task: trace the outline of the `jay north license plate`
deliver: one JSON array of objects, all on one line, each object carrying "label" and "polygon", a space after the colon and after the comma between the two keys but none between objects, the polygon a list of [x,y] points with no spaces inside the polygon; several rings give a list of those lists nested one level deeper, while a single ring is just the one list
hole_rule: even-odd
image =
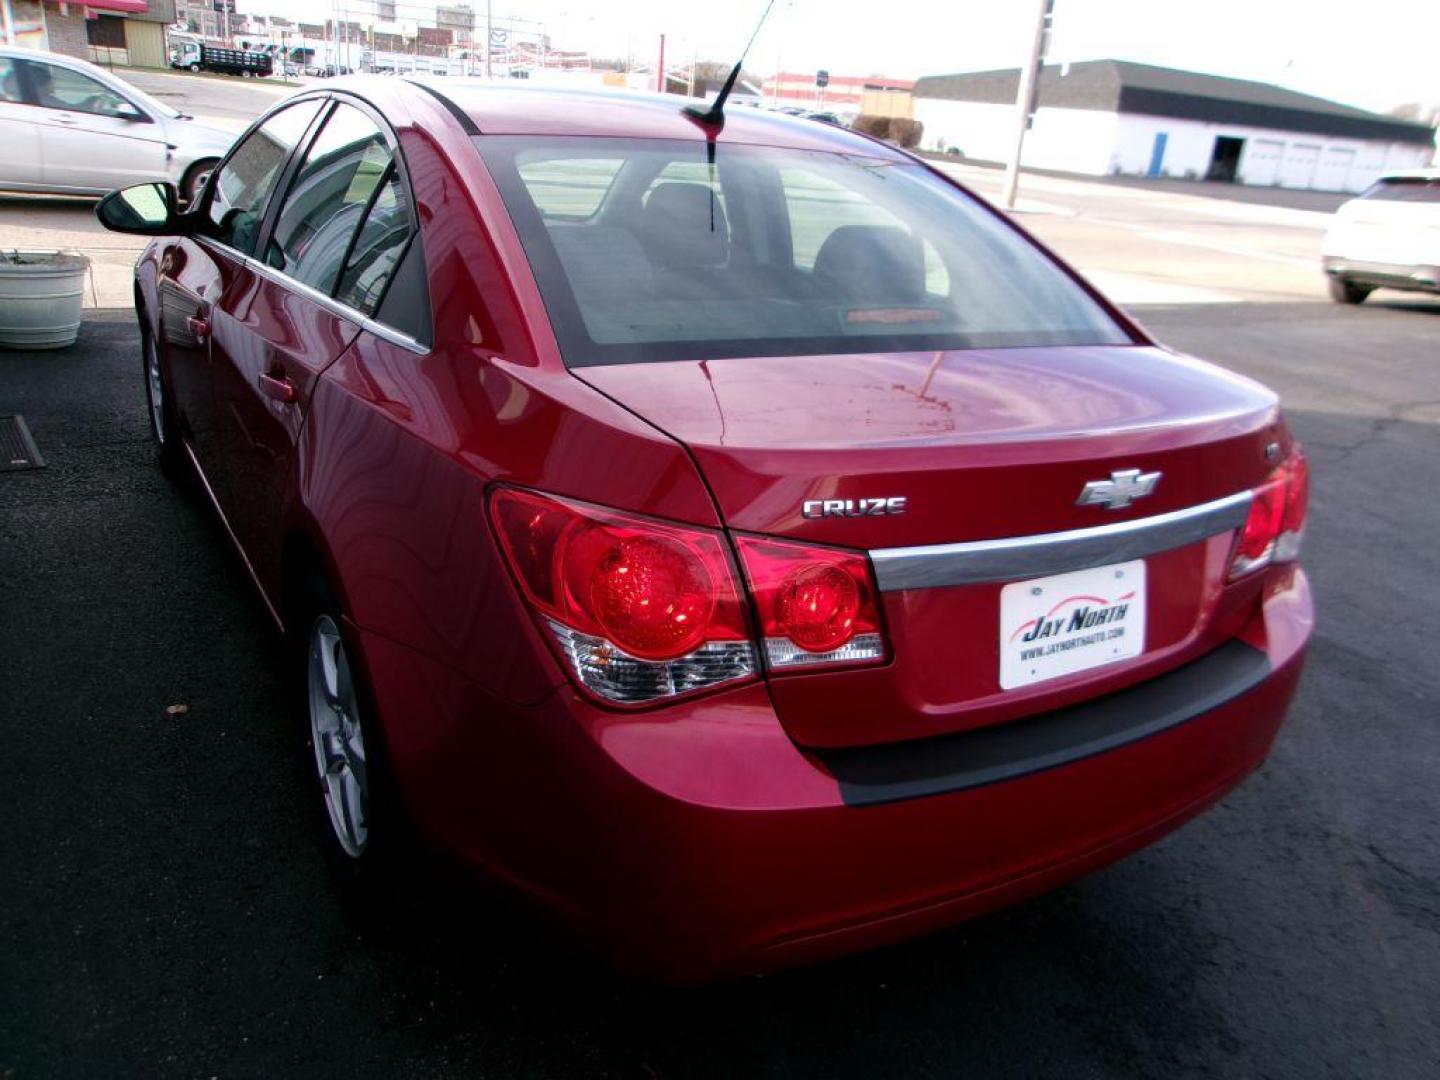
[{"label": "jay north license plate", "polygon": [[1014,689],[1137,656],[1144,651],[1146,604],[1146,566],[1143,559],[1007,584],[1000,597],[1000,684],[1003,689]]}]

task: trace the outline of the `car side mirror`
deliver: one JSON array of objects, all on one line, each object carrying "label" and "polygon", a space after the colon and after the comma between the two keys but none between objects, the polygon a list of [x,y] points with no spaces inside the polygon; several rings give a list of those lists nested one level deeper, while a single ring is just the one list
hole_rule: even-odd
[{"label": "car side mirror", "polygon": [[96,206],[96,217],[110,231],[148,235],[178,234],[185,231],[178,210],[178,192],[173,182],[140,184],[112,192],[104,197]]},{"label": "car side mirror", "polygon": [[132,103],[128,102],[121,102],[115,106],[113,116],[124,121],[146,123],[151,122],[149,116]]}]

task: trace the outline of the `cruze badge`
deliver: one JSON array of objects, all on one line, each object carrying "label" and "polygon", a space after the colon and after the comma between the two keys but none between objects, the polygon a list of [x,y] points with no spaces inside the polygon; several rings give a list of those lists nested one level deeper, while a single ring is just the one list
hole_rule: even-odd
[{"label": "cruze badge", "polygon": [[1076,504],[1083,506],[1094,505],[1116,510],[1130,506],[1135,500],[1147,496],[1153,492],[1161,477],[1160,471],[1142,473],[1137,469],[1112,471],[1109,480],[1094,480],[1085,484]]},{"label": "cruze badge", "polygon": [[807,518],[884,516],[906,513],[907,497],[879,498],[806,500],[802,505],[802,516]]}]

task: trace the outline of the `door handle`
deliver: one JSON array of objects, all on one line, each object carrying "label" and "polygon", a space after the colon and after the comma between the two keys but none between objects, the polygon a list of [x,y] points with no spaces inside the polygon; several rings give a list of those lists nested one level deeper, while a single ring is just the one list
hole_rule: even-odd
[{"label": "door handle", "polygon": [[281,403],[294,403],[299,395],[297,389],[287,376],[281,375],[276,377],[262,372],[258,378],[258,383],[261,390],[265,395]]},{"label": "door handle", "polygon": [[189,317],[187,320],[187,325],[192,334],[201,342],[209,336],[211,328],[209,321],[201,317]]},{"label": "door handle", "polygon": [[68,114],[61,114],[51,118],[52,123],[68,126],[74,126],[78,121],[74,117]]}]

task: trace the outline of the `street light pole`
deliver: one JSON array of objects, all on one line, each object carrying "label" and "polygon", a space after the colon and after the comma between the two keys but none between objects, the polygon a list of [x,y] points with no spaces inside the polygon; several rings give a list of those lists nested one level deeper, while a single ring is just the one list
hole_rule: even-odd
[{"label": "street light pole", "polygon": [[1014,146],[1007,167],[1003,191],[1003,205],[1005,209],[1014,209],[1024,139],[1037,98],[1036,90],[1045,44],[1047,26],[1051,16],[1054,0],[1039,0],[1031,51],[1025,66],[1021,69],[1016,104],[1016,133]]},{"label": "street light pole", "polygon": [[8,46],[15,46],[14,20],[11,0],[0,0],[0,17],[3,17],[3,41]]},{"label": "street light pole", "polygon": [[490,80],[492,76],[493,21],[493,0],[487,0],[486,9],[485,70],[486,79]]}]

